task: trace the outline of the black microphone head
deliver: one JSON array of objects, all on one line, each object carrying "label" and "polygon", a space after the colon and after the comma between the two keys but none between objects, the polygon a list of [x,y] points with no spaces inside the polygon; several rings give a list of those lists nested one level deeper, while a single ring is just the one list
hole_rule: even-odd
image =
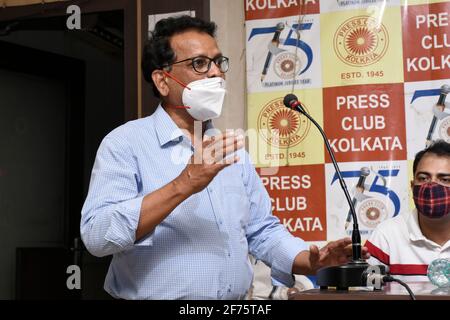
[{"label": "black microphone head", "polygon": [[448,95],[446,94],[450,93],[450,86],[446,84],[445,84],[441,86],[441,94],[443,94]]},{"label": "black microphone head", "polygon": [[284,97],[283,101],[284,105],[289,108],[292,109],[291,103],[293,102],[297,102],[298,100],[297,96],[293,94],[288,94]]}]

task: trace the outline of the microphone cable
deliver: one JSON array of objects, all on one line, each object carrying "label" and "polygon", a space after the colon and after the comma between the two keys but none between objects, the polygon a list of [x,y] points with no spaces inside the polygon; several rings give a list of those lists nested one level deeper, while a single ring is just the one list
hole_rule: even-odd
[{"label": "microphone cable", "polygon": [[[297,62],[298,58],[300,66],[301,69],[301,62],[298,56],[298,49],[301,37],[301,32],[300,34],[302,24],[305,17],[306,11],[305,5],[299,4],[299,7],[297,21],[297,26],[295,30],[296,41],[294,55],[294,63],[292,79],[291,94],[293,94],[295,90],[295,86],[298,76],[296,70]],[[291,138],[291,133],[289,130],[288,135],[288,141],[286,151],[286,166],[290,166],[289,152],[290,150],[291,141],[290,136]],[[287,24],[289,28],[294,29],[288,24]]]},{"label": "microphone cable", "polygon": [[411,300],[417,300],[414,294],[408,285],[404,282],[389,275],[384,275],[386,276],[383,276],[382,280],[384,283],[389,282],[396,282],[403,286],[407,291],[409,293]]},{"label": "microphone cable", "polygon": [[367,286],[373,286],[368,284],[373,282],[374,281],[379,284],[373,287],[377,288],[375,289],[381,290],[382,287],[385,283],[390,282],[396,282],[402,286],[406,289],[412,301],[413,300],[417,300],[416,297],[408,285],[404,282],[388,274],[382,275],[384,274],[370,272],[367,270],[363,272],[362,277],[362,283],[367,283]]}]

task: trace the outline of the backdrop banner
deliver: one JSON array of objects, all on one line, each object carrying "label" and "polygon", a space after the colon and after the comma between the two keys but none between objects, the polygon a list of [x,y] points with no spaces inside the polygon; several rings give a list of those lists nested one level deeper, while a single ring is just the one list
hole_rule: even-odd
[{"label": "backdrop banner", "polygon": [[[304,105],[308,112],[324,129],[354,200],[363,240],[367,238],[376,226],[384,220],[409,212],[413,205],[410,188],[414,155],[431,142],[438,139],[450,140],[450,104],[446,103],[445,108],[437,105],[443,84],[450,85],[450,1],[422,0],[244,0],[246,19],[246,42],[248,122],[251,156],[272,200],[274,213],[293,234],[307,241],[322,245],[328,241],[351,235],[352,224],[348,206],[320,134],[307,118],[285,107],[282,101],[285,94],[294,93]],[[356,186],[362,176],[365,183]]]}]

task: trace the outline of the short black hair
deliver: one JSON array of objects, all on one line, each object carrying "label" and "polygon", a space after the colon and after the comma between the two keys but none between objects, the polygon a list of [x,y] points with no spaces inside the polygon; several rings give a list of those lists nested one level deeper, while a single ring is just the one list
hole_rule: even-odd
[{"label": "short black hair", "polygon": [[215,37],[217,26],[214,22],[208,22],[198,18],[187,16],[189,15],[180,15],[182,16],[171,17],[161,20],[156,23],[154,31],[151,32],[149,39],[144,47],[143,52],[141,66],[145,80],[151,84],[155,96],[159,98],[160,96],[159,92],[152,80],[152,74],[154,70],[160,69],[169,64],[175,62],[176,57],[174,52],[170,45],[170,38],[179,33],[193,29],[208,34],[213,37]]},{"label": "short black hair", "polygon": [[450,144],[443,140],[437,140],[428,147],[425,149],[417,153],[414,160],[413,167],[413,174],[415,175],[417,167],[420,161],[423,157],[424,155],[428,154],[432,154],[436,155],[440,157],[449,157],[450,159]]}]

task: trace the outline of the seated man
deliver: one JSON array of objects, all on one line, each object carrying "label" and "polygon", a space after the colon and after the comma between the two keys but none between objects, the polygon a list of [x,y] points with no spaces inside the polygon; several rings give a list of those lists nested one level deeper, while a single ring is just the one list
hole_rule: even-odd
[{"label": "seated man", "polygon": [[410,181],[416,208],[409,214],[404,214],[383,222],[376,228],[366,243],[367,248],[371,254],[369,264],[383,264],[389,267],[391,274],[404,281],[428,281],[426,276],[428,265],[437,258],[450,258],[450,144],[443,141],[438,141],[416,155],[413,165],[413,181]]}]

